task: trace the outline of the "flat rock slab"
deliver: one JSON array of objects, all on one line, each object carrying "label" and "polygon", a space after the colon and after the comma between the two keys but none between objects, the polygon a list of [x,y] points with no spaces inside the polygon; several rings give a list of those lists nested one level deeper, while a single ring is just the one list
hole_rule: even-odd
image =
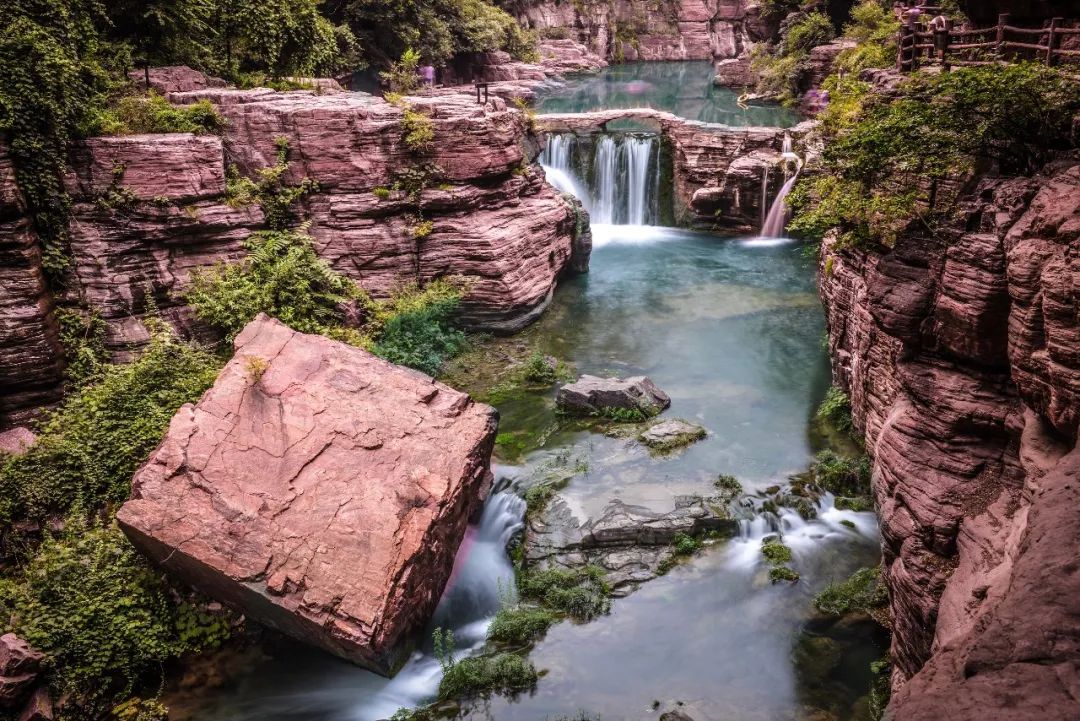
[{"label": "flat rock slab", "polygon": [[632,411],[639,410],[647,417],[655,415],[670,405],[670,397],[657,387],[649,377],[640,376],[623,379],[583,375],[578,381],[566,385],[559,389],[557,396],[557,405],[566,412],[582,415],[603,415],[614,410]]},{"label": "flat rock slab", "polygon": [[301,334],[261,314],[235,339],[236,354],[198,404],[179,409],[161,446],[134,477],[132,497],[117,514],[121,526],[138,548],[177,577],[266,625],[381,673],[390,673],[402,659],[401,640],[426,622],[442,594],[470,516],[479,507],[490,483],[489,461],[497,423],[496,411],[422,374],[387,362],[357,348],[319,336]]},{"label": "flat rock slab", "polygon": [[680,419],[671,419],[662,421],[651,426],[639,435],[639,440],[644,444],[652,449],[660,451],[680,448],[703,438],[707,435],[706,429],[699,425]]}]

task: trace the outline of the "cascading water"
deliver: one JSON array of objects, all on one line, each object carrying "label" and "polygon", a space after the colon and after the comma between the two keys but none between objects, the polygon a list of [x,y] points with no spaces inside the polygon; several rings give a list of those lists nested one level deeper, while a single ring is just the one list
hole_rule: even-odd
[{"label": "cascading water", "polygon": [[[458,656],[467,655],[483,645],[490,620],[515,592],[514,571],[506,552],[507,543],[523,526],[525,501],[512,491],[506,490],[492,495],[486,503],[478,523],[469,527],[457,554],[452,575],[424,638],[429,639],[434,628],[451,629],[454,633]],[[399,708],[417,706],[436,696],[441,676],[441,665],[429,647],[415,654],[403,669],[358,710],[355,721],[371,721],[387,718]]]},{"label": "cascading water", "polygon": [[794,163],[796,169],[794,174],[790,175],[780,189],[770,208],[762,226],[760,238],[782,238],[788,219],[789,210],[786,204],[786,199],[797,179],[802,166],[802,159],[793,152],[791,137],[785,133],[782,146],[781,159],[786,175],[790,164]]},{"label": "cascading water", "polygon": [[583,136],[568,133],[552,135],[540,159],[550,183],[562,191],[572,193],[582,201],[594,224],[643,226],[657,224],[659,220],[660,144],[656,135],[626,133]]}]

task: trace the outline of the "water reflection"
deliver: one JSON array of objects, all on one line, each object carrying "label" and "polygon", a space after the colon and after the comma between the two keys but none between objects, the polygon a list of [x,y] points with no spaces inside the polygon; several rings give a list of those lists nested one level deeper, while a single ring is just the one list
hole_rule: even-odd
[{"label": "water reflection", "polygon": [[709,61],[675,61],[671,62],[639,62],[610,66],[595,74],[576,76],[566,84],[541,90],[538,94],[537,107],[540,113],[569,112],[585,112],[597,110],[647,107],[670,112],[684,118],[739,127],[750,126],[790,127],[798,123],[801,118],[796,110],[773,105],[752,105],[744,109],[737,105],[738,92],[729,88],[713,86],[714,69]]}]

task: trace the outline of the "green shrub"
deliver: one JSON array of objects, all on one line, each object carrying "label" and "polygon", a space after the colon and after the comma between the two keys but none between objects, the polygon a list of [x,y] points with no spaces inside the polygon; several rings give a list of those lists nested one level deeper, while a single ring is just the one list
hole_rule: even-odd
[{"label": "green shrub", "polygon": [[67,380],[78,386],[96,378],[103,372],[109,359],[104,343],[107,324],[96,311],[82,313],[67,309],[57,309],[55,316],[60,329],[60,340],[64,350]]},{"label": "green shrub", "polygon": [[114,105],[99,112],[86,130],[91,135],[122,135],[146,133],[219,133],[225,128],[225,119],[209,101],[203,100],[187,105],[174,105],[153,91],[145,95],[126,95],[118,99]]},{"label": "green shrub", "polygon": [[856,43],[856,47],[842,50],[835,63],[835,68],[849,74],[857,76],[860,71],[867,68],[886,68],[894,66],[897,50],[896,40],[900,23],[894,14],[886,9],[876,0],[865,0],[851,9],[851,21],[844,29],[844,37]]},{"label": "green shrub", "polygon": [[286,136],[279,136],[274,139],[277,152],[275,165],[257,170],[255,179],[242,176],[235,164],[228,167],[226,181],[226,203],[233,207],[243,207],[257,203],[264,211],[267,226],[272,230],[286,230],[295,220],[292,209],[295,202],[319,190],[318,183],[306,177],[296,185],[287,185],[283,180],[289,168],[289,144]]},{"label": "green shrub", "polygon": [[767,562],[774,566],[783,565],[789,563],[792,559],[792,552],[790,548],[784,544],[780,539],[774,537],[768,539],[762,544],[761,551]]},{"label": "green shrub", "polygon": [[416,153],[423,153],[430,150],[435,139],[434,124],[429,116],[415,110],[410,106],[404,105],[401,123],[404,142],[407,148]]},{"label": "green shrub", "polygon": [[759,76],[757,92],[776,95],[780,101],[786,104],[794,103],[801,91],[805,76],[811,67],[809,60],[811,49],[832,40],[835,34],[830,20],[824,14],[815,11],[800,16],[786,28],[778,44],[774,47],[764,44],[755,45],[751,53],[751,66]]},{"label": "green shrub", "polygon": [[182,404],[195,401],[213,383],[221,364],[217,358],[197,346],[177,341],[168,329],[153,323],[153,337],[148,347],[130,364],[103,367],[93,382],[76,390],[41,426],[38,442],[24,455],[6,459],[0,466],[0,518],[6,523],[23,518],[43,519],[48,514],[77,510],[85,513],[128,498],[132,474],[160,441],[173,415]]},{"label": "green shrub", "polygon": [[537,384],[552,385],[560,379],[557,363],[551,363],[547,357],[539,351],[534,351],[527,359],[521,372],[521,376],[524,381]]},{"label": "green shrub", "polygon": [[[865,84],[854,81],[832,81],[830,107],[822,117],[826,144],[822,172],[802,179],[789,199],[796,215],[789,229],[806,238],[820,238],[830,228],[837,228],[844,244],[880,243],[889,246],[911,223],[918,221],[922,232],[936,233],[954,217],[964,183],[937,183],[943,180],[962,181],[977,170],[993,168],[1006,175],[1034,173],[1057,151],[1070,147],[1070,117],[1080,109],[1080,90],[1076,81],[1056,69],[1029,63],[967,68],[934,75],[916,74],[899,87],[894,96],[869,93]],[[929,190],[936,187],[932,206]]]},{"label": "green shrub", "polygon": [[527,660],[510,652],[484,656],[471,656],[460,659],[454,659],[454,638],[452,632],[436,629],[434,633],[435,652],[444,673],[439,688],[439,698],[443,700],[476,697],[486,697],[492,693],[525,691],[533,687],[538,679],[537,669]]},{"label": "green shrub", "polygon": [[843,582],[831,584],[814,598],[814,606],[823,613],[831,615],[842,615],[854,612],[870,612],[888,604],[888,591],[881,581],[879,568],[861,568]]},{"label": "green shrub", "polygon": [[380,76],[393,93],[406,95],[415,93],[419,89],[420,81],[418,70],[421,58],[420,53],[410,48],[406,48],[402,53],[400,59],[390,64],[387,70],[380,73]]},{"label": "green shrub", "polygon": [[519,592],[523,598],[534,600],[551,609],[559,611],[580,620],[590,620],[596,616],[606,614],[610,608],[610,588],[604,580],[602,570],[594,566],[582,569],[568,570],[555,568],[522,572],[518,578]]},{"label": "green shrub", "polygon": [[[312,240],[302,233],[291,231],[267,231],[254,234],[245,242],[250,255],[238,263],[224,264],[194,274],[186,299],[200,318],[223,332],[230,341],[261,311],[302,332],[323,334],[367,349],[392,362],[416,368],[430,374],[436,373],[445,359],[462,351],[466,345],[465,335],[451,324],[462,294],[461,288],[448,280],[437,280],[422,288],[402,286],[388,300],[373,302],[358,285],[335,271],[316,254]],[[366,316],[360,328],[345,327],[342,305],[351,301],[358,303]]]},{"label": "green shrub", "polygon": [[782,40],[782,55],[786,56],[799,55],[806,55],[815,47],[828,43],[834,39],[835,31],[828,17],[822,13],[816,11],[807,14],[802,18],[791,24]]},{"label": "green shrub", "polygon": [[834,505],[839,510],[845,510],[857,512],[866,512],[875,510],[872,500],[867,496],[856,496],[854,497],[836,497]]},{"label": "green shrub", "polygon": [[207,615],[188,602],[176,603],[159,573],[138,554],[114,524],[87,527],[73,518],[59,537],[47,537],[23,569],[0,582],[0,608],[14,620],[14,631],[49,656],[49,678],[57,692],[74,695],[84,707],[106,711],[113,696],[127,696],[147,672],[160,672],[161,664],[182,654],[216,647],[230,632],[224,618]]},{"label": "green shrub", "polygon": [[555,616],[547,609],[524,607],[519,606],[512,608],[504,608],[499,611],[489,626],[488,633],[489,640],[510,644],[524,644],[541,637],[555,621]]},{"label": "green shrub", "polygon": [[824,399],[818,409],[816,415],[818,419],[831,425],[839,431],[847,433],[853,431],[853,425],[850,400],[845,392],[833,385],[828,390]]},{"label": "green shrub", "polygon": [[312,240],[302,233],[282,230],[255,233],[244,242],[249,255],[238,263],[220,264],[210,269],[195,272],[186,299],[201,319],[224,332],[230,342],[259,312],[266,312],[301,333],[327,333],[342,322],[341,305],[350,300],[366,301],[366,295],[356,284],[333,270],[316,254]]},{"label": "green shrub", "polygon": [[741,484],[735,476],[728,474],[720,474],[716,481],[714,481],[714,486],[720,491],[725,500],[729,502],[744,492]]},{"label": "green shrub", "polygon": [[422,289],[410,286],[399,289],[389,301],[381,305],[377,317],[381,324],[372,352],[392,362],[412,367],[432,375],[437,374],[446,359],[463,351],[467,345],[466,335],[453,325],[452,319],[458,308],[463,293],[460,287],[446,280],[434,281]]},{"label": "green shrub", "polygon": [[796,583],[800,578],[800,574],[792,569],[785,566],[776,566],[769,569],[769,579],[774,584],[781,582],[787,582]]},{"label": "green shrub", "polygon": [[702,542],[698,539],[691,535],[681,532],[676,534],[673,544],[674,552],[678,555],[691,555],[695,553],[703,547]]},{"label": "green shrub", "polygon": [[870,460],[866,455],[856,458],[846,457],[828,449],[818,453],[811,467],[816,481],[821,487],[839,496],[852,497],[870,495],[871,468]]}]

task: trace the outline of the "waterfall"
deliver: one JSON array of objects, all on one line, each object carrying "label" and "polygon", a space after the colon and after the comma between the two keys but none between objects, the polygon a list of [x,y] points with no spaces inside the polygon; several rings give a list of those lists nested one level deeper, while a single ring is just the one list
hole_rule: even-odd
[{"label": "waterfall", "polygon": [[[794,163],[796,169],[793,175],[787,178],[779,191],[762,223],[760,238],[782,238],[788,219],[788,209],[786,203],[786,198],[797,179],[802,166],[802,159],[793,152],[792,140],[789,134],[785,133],[782,143],[780,162],[783,164],[785,175],[788,173],[790,164]],[[767,182],[768,172],[766,168],[763,184],[763,200],[767,191]]]},{"label": "waterfall", "polygon": [[797,179],[797,172],[784,183],[773,202],[770,208],[762,227],[761,238],[782,238],[788,219],[788,209],[786,205],[786,198]]},{"label": "waterfall", "polygon": [[455,657],[467,656],[483,646],[490,620],[499,609],[504,599],[511,598],[515,592],[514,571],[506,552],[507,544],[524,523],[525,501],[513,492],[506,490],[492,495],[486,502],[479,522],[469,526],[455,559],[454,569],[422,642],[423,651],[415,653],[398,674],[389,680],[371,676],[367,681],[380,686],[355,713],[355,721],[374,721],[388,718],[399,708],[417,706],[435,697],[442,674],[440,663],[431,651],[430,639],[432,630],[439,627],[453,630],[456,643]]},{"label": "waterfall", "polygon": [[559,190],[571,193],[582,201],[594,224],[644,226],[659,223],[659,191],[661,179],[660,146],[657,136],[650,134],[624,133],[587,136],[564,133],[551,136],[540,158],[549,182]]}]

